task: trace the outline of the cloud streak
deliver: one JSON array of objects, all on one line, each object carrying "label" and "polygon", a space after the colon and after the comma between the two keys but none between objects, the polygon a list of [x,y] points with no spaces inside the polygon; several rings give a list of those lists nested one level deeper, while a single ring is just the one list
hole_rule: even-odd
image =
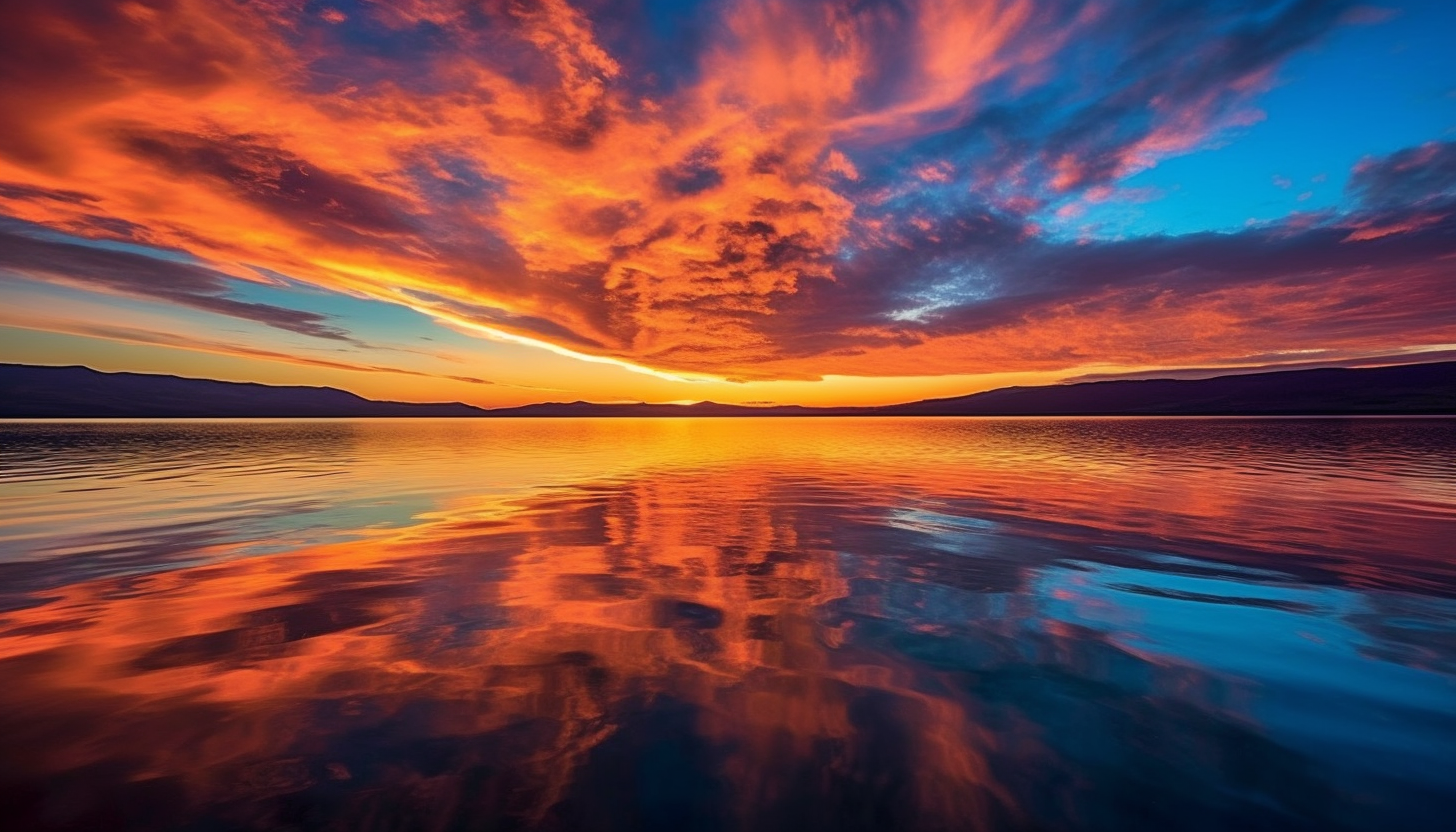
[{"label": "cloud streak", "polygon": [[[493,381],[470,376],[434,374],[403,368],[327,359],[266,349],[211,339],[157,332],[128,326],[86,323],[56,319],[16,318],[0,312],[0,325],[139,345],[168,347],[229,357],[261,359],[314,368],[354,372],[381,373],[447,380],[476,385],[496,385]],[[553,388],[528,388],[549,390]]]},{"label": "cloud streak", "polygon": [[107,292],[164,301],[203,311],[248,320],[293,333],[366,347],[330,322],[329,316],[267,304],[228,298],[230,277],[206,267],[149,256],[144,254],[16,233],[0,227],[0,272],[8,271],[31,278],[47,279]]}]

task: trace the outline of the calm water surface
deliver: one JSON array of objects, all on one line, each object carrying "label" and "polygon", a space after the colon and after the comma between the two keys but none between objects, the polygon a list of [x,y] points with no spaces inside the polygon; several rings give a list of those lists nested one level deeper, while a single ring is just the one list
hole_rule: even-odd
[{"label": "calm water surface", "polygon": [[1456,800],[1456,420],[1212,420],[706,419],[0,424],[0,822],[6,829],[671,830],[1448,830]]}]

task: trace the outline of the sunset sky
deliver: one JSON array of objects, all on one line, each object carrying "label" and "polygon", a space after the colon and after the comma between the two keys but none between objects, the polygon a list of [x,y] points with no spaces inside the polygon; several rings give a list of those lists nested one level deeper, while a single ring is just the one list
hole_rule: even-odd
[{"label": "sunset sky", "polygon": [[1083,377],[1217,368],[1389,363],[1451,357],[1456,345],[1456,7],[1450,0],[1369,5],[1328,2],[973,0],[330,0],[6,0],[0,21],[0,361],[338,387],[376,398],[499,406],[569,399],[874,404]]}]

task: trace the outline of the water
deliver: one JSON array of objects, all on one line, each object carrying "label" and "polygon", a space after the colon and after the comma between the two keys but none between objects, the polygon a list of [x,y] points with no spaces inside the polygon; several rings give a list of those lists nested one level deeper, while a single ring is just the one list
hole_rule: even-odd
[{"label": "water", "polygon": [[1386,830],[1447,828],[1456,786],[1456,420],[703,419],[595,420],[12,423],[0,425],[0,809],[7,829],[1170,830]]}]

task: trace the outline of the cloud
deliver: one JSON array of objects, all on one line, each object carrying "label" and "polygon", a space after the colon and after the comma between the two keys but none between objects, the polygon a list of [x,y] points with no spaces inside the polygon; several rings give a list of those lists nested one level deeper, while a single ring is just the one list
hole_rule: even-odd
[{"label": "cloud", "polygon": [[413,230],[405,212],[386,191],[328,171],[286,150],[273,146],[257,135],[204,135],[152,130],[142,126],[118,128],[117,139],[132,156],[157,164],[162,170],[179,177],[203,177],[214,180],[247,204],[267,212],[290,224],[308,226],[315,235],[330,227],[365,234],[390,235],[404,234]]},{"label": "cloud", "polygon": [[99,0],[15,0],[0,11],[0,115],[8,129],[0,132],[0,154],[31,168],[63,174],[70,167],[77,149],[89,139],[72,131],[71,119],[78,114],[142,91],[161,94],[177,103],[195,100],[249,78],[275,76],[287,71],[291,61],[266,32],[270,25],[264,9],[251,10],[228,3],[208,3],[195,0],[149,0],[122,4]]},{"label": "cloud", "polygon": [[1414,147],[1403,149],[1384,157],[1366,157],[1355,166],[1346,189],[1365,206],[1375,209],[1397,209],[1428,204],[1456,197],[1456,142],[1430,142]]},{"label": "cloud", "polygon": [[1203,362],[1286,348],[1346,348],[1364,350],[1450,342],[1456,331],[1456,299],[1448,290],[1456,257],[1456,199],[1444,195],[1443,154],[1428,149],[1365,162],[1352,174],[1352,188],[1400,192],[1387,208],[1357,207],[1350,212],[1309,219],[1298,217],[1241,231],[1109,241],[1057,241],[1036,236],[1016,214],[963,206],[953,219],[928,224],[915,217],[882,230],[895,245],[864,252],[837,270],[838,283],[812,296],[813,314],[781,316],[784,372],[816,366],[816,356],[833,355],[840,372],[914,374],[952,363],[968,372],[991,372],[1009,366],[1045,369],[1108,362],[1132,364]]},{"label": "cloud", "polygon": [[344,330],[330,323],[326,315],[229,297],[231,278],[204,266],[147,256],[139,253],[28,235],[0,227],[0,269],[35,279],[47,279],[120,294],[170,302],[181,306],[252,321],[298,334],[363,346]]},{"label": "cloud", "polygon": [[495,385],[493,381],[470,376],[437,374],[394,367],[328,359],[255,347],[247,345],[118,325],[49,319],[15,318],[0,311],[0,325],[17,328],[59,333],[139,345],[168,347],[232,357],[260,359],[323,369],[373,373],[385,373],[450,380],[479,385]]},{"label": "cloud", "polygon": [[714,164],[720,158],[720,153],[710,145],[704,145],[693,149],[676,165],[658,170],[658,182],[664,192],[670,197],[693,196],[722,185],[724,181],[723,173]]},{"label": "cloud", "polygon": [[1326,339],[1387,349],[1450,332],[1435,287],[1450,255],[1451,148],[1438,143],[1362,162],[1350,179],[1351,211],[1294,217],[1234,234],[1073,243],[1046,237],[1035,217],[1109,198],[1125,178],[1166,158],[1220,142],[1262,117],[1254,104],[1287,59],[1353,18],[1344,2],[1113,3],[934,0],[803,3],[751,0],[694,3],[649,19],[647,5],[620,0],[469,3],[451,0],[315,5],[178,0],[130,3],[19,0],[0,13],[0,116],[13,126],[0,142],[0,211],[57,231],[187,252],[201,267],[12,233],[4,246],[8,267],[28,275],[154,298],[336,341],[349,337],[328,317],[230,298],[227,279],[260,267],[303,281],[412,307],[452,325],[660,371],[740,378],[813,378],[826,373],[923,374],[1060,367],[1106,359],[1148,364],[1248,353],[1239,340]]}]

